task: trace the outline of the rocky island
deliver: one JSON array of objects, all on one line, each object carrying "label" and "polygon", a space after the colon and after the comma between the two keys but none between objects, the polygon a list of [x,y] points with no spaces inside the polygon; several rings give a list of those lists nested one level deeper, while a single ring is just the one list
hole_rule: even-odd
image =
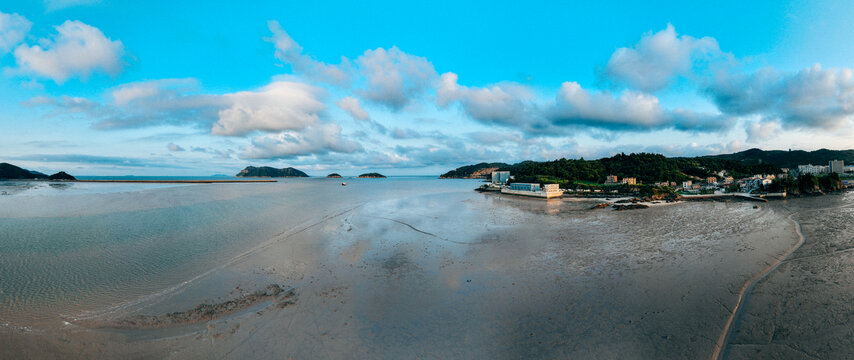
[{"label": "rocky island", "polygon": [[385,178],[387,177],[383,175],[378,173],[373,172],[375,173],[367,173],[359,175],[358,178]]},{"label": "rocky island", "polygon": [[336,173],[332,173],[326,176],[328,178],[342,178],[342,176],[340,174]]},{"label": "rocky island", "polygon": [[0,163],[0,180],[70,180],[72,181],[77,179],[63,171],[57,173],[49,176],[36,171],[30,171],[8,163]]},{"label": "rocky island", "polygon": [[258,167],[248,166],[235,175],[238,177],[307,177],[309,176],[305,173],[292,167],[279,169],[266,166]]}]

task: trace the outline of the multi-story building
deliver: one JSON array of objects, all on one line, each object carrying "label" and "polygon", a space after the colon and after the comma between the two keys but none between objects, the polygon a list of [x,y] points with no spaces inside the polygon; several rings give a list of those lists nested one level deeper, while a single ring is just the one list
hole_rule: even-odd
[{"label": "multi-story building", "polygon": [[623,185],[624,184],[631,185],[636,185],[637,181],[636,182],[636,178],[632,177],[627,177],[622,180]]},{"label": "multi-story building", "polygon": [[510,172],[508,171],[493,171],[491,175],[492,179],[492,183],[497,184],[506,184],[510,177]]},{"label": "multi-story building", "polygon": [[829,173],[830,169],[830,166],[826,166],[807,164],[809,165],[798,165],[798,174],[808,174],[817,175],[822,174]]},{"label": "multi-story building", "polygon": [[733,183],[734,179],[732,176],[726,176],[728,177],[724,177],[723,180],[724,184],[728,185]]},{"label": "multi-story building", "polygon": [[829,169],[831,173],[843,174],[845,171],[844,161],[842,160],[833,160],[829,162]]},{"label": "multi-story building", "polygon": [[690,181],[683,181],[682,184],[682,188],[685,190],[689,190],[691,189],[693,184],[692,181],[688,180]]},{"label": "multi-story building", "polygon": [[608,175],[605,184],[608,185],[614,185],[618,183],[618,177],[615,175]]},{"label": "multi-story building", "polygon": [[709,184],[716,184],[717,182],[717,178],[713,176],[711,177],[707,177],[706,179],[706,183]]}]

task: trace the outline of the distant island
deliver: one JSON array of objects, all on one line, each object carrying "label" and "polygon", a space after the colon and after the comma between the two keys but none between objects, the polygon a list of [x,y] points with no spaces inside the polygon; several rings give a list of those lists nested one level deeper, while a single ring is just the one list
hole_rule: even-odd
[{"label": "distant island", "polygon": [[383,175],[378,173],[366,173],[358,176],[358,178],[385,178],[387,177]]},{"label": "distant island", "polygon": [[63,171],[59,172],[49,176],[48,179],[51,180],[61,180],[72,181],[76,180],[76,178]]},{"label": "distant island", "polygon": [[40,172],[28,170],[22,168],[8,163],[0,163],[0,180],[64,180],[73,181],[77,179],[63,171],[57,173],[49,176]]},{"label": "distant island", "polygon": [[342,176],[340,174],[336,173],[332,173],[326,176],[328,178],[342,178]]},{"label": "distant island", "polygon": [[292,167],[277,169],[272,167],[264,166],[260,167],[248,166],[235,175],[237,177],[307,177],[309,176],[305,173]]}]

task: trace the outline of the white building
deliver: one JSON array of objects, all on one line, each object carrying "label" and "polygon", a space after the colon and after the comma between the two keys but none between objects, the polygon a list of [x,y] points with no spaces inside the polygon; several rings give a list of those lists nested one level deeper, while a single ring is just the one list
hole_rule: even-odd
[{"label": "white building", "polygon": [[510,178],[510,172],[508,171],[493,171],[492,174],[492,183],[497,184],[506,184],[507,182]]},{"label": "white building", "polygon": [[688,190],[692,189],[692,181],[683,181],[682,183],[682,187],[684,190]]},{"label": "white building", "polygon": [[810,174],[815,175],[829,173],[830,171],[830,166],[826,166],[807,164],[809,165],[798,165],[798,174]]}]

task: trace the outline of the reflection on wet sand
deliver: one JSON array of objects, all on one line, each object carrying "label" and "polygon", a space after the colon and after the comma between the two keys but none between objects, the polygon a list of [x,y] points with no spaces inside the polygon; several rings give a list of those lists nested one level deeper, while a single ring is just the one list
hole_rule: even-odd
[{"label": "reflection on wet sand", "polygon": [[[39,335],[0,331],[0,346],[13,345],[24,355],[67,354],[126,356],[186,358],[531,358],[710,358],[744,284],[800,241],[787,220],[798,204],[792,201],[773,203],[756,210],[748,203],[688,203],[627,212],[589,210],[591,202],[528,199],[449,189],[441,191],[389,197],[338,199],[336,209],[271,238],[201,278],[172,291],[107,316],[116,320],[142,314],[162,314],[189,309],[198,304],[228,301],[231,288],[256,289],[271,283],[292,285],[299,301],[288,307],[269,306],[236,316],[209,320],[204,327],[138,338],[127,332],[96,331],[74,324]],[[743,320],[733,322],[733,343],[744,336],[741,329],[759,309],[753,306],[768,297],[754,294],[745,304]],[[816,225],[803,224],[807,240]],[[785,271],[793,261],[785,261],[777,271]],[[760,292],[767,285],[761,280],[754,288]],[[773,272],[764,279],[772,282],[778,272]],[[731,349],[723,355],[742,353]]]}]

